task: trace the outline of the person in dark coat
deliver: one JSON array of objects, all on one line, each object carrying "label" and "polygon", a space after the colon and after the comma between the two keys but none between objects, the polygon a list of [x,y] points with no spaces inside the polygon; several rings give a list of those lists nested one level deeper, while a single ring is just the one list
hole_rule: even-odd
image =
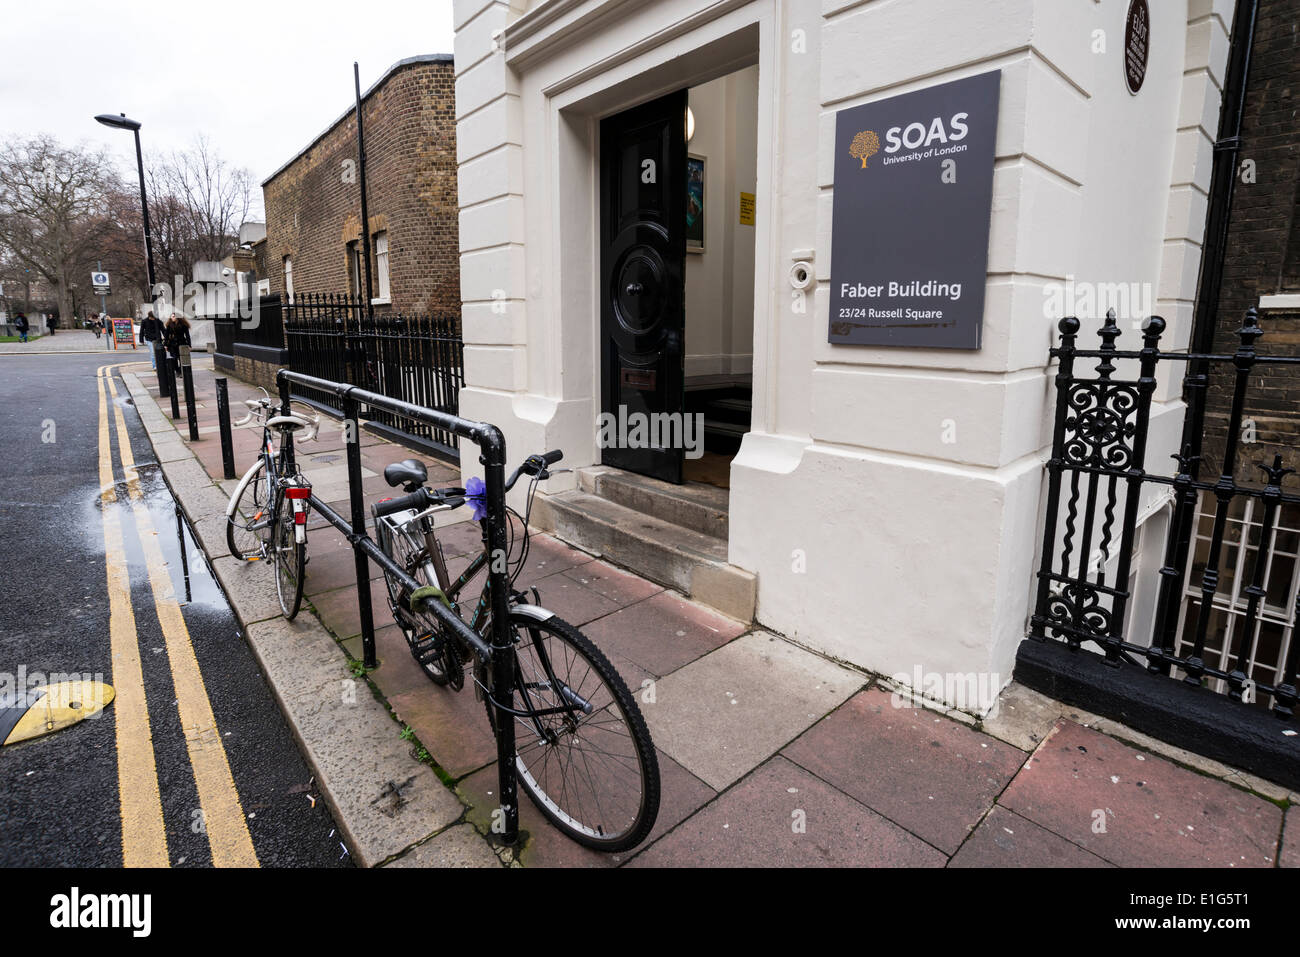
[{"label": "person in dark coat", "polygon": [[140,339],[147,344],[150,351],[152,368],[156,369],[160,351],[163,347],[163,339],[165,331],[165,326],[151,311],[142,322],[140,328]]},{"label": "person in dark coat", "polygon": [[23,312],[19,312],[15,317],[13,323],[14,327],[18,330],[20,342],[28,342],[29,321]]},{"label": "person in dark coat", "polygon": [[163,327],[163,343],[170,358],[178,361],[180,357],[180,346],[191,346],[190,324],[184,316],[175,312]]}]

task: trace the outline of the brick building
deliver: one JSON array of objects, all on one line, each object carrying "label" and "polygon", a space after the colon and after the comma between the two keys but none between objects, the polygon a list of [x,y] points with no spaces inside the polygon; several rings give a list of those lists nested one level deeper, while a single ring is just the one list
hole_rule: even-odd
[{"label": "brick building", "polygon": [[[458,314],[460,307],[454,65],[452,55],[436,54],[409,57],[396,63],[362,96],[366,152],[374,298],[381,311]],[[266,211],[265,277],[274,293],[364,293],[356,130],[352,107],[262,184]]]},{"label": "brick building", "polygon": [[[1259,5],[1242,114],[1240,161],[1233,191],[1213,345],[1215,353],[1232,353],[1238,346],[1241,321],[1248,307],[1258,307],[1263,335],[1256,345],[1261,354],[1300,355],[1300,123],[1300,41],[1295,28],[1300,19],[1300,0],[1266,0]],[[1300,372],[1293,366],[1258,368],[1258,380],[1248,395],[1246,439],[1237,458],[1238,480],[1257,481],[1262,475],[1253,465],[1281,453],[1287,461],[1300,446]],[[1222,463],[1223,435],[1231,403],[1233,381],[1229,370],[1220,370],[1212,379],[1208,403],[1204,474],[1216,475]]]},{"label": "brick building", "polygon": [[[1197,199],[1203,204],[1229,203],[1221,266],[1209,254],[1202,263],[1198,299],[1219,280],[1217,307],[1198,348],[1220,355],[1232,355],[1242,342],[1239,334],[1247,309],[1257,308],[1262,335],[1253,345],[1260,356],[1300,356],[1300,126],[1296,125],[1300,91],[1300,0],[1258,0],[1241,105],[1240,136],[1235,176]],[[1221,553],[1203,655],[1212,666],[1244,668],[1256,682],[1279,682],[1296,640],[1295,628],[1300,610],[1300,505],[1296,504],[1297,478],[1284,476],[1280,489],[1293,500],[1281,502],[1266,536],[1266,509],[1260,499],[1236,494],[1224,507]],[[1256,363],[1248,374],[1234,460],[1223,469],[1237,375],[1231,362],[1215,362],[1210,369],[1198,478],[1214,484],[1225,470],[1238,486],[1263,487],[1267,480],[1259,465],[1271,465],[1278,455],[1284,467],[1300,468],[1300,366]],[[1201,591],[1213,546],[1215,518],[1221,507],[1214,492],[1201,492],[1185,576],[1176,650],[1185,654],[1191,648],[1202,606]],[[1234,129],[1219,129],[1219,136],[1229,147]],[[1251,606],[1258,574],[1258,606]]]}]

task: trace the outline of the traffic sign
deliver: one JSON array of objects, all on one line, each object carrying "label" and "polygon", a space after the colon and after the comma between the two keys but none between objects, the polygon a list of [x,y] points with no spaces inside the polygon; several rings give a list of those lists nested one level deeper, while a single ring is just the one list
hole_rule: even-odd
[{"label": "traffic sign", "polygon": [[98,295],[105,295],[109,293],[110,287],[110,278],[108,272],[98,271],[93,271],[91,275],[94,293]]}]

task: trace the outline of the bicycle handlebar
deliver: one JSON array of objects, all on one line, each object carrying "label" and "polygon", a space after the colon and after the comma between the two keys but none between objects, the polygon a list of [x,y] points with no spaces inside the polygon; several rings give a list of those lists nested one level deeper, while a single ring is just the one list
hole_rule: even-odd
[{"label": "bicycle handlebar", "polygon": [[376,503],[373,507],[375,517],[379,518],[402,511],[409,510],[420,512],[432,506],[444,506],[454,509],[464,504],[464,489],[452,488],[433,490],[426,488],[420,488],[416,492]]},{"label": "bicycle handlebar", "polygon": [[521,474],[539,475],[543,478],[547,478],[547,467],[554,464],[563,458],[562,450],[557,449],[542,454],[529,456],[515,471],[510,477],[505,486],[505,491],[509,492],[513,488]]},{"label": "bicycle handlebar", "polygon": [[[375,503],[373,507],[374,517],[380,518],[399,512],[409,510],[419,512],[436,505],[458,508],[465,503],[465,489],[453,488],[433,490],[423,487],[414,492]],[[505,490],[509,491],[514,486],[521,474],[540,475],[545,479],[548,467],[563,459],[563,451],[557,449],[538,455],[529,456],[512,475],[506,485]]]}]

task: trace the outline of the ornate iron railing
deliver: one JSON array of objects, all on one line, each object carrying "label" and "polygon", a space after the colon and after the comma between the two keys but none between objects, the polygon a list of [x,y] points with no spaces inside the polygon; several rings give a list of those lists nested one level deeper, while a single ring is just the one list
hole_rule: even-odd
[{"label": "ornate iron railing", "polygon": [[[1029,638],[1039,641],[1057,640],[1076,652],[1096,654],[1113,667],[1138,666],[1153,674],[1223,691],[1226,697],[1268,708],[1279,718],[1290,720],[1296,706],[1297,641],[1281,642],[1271,663],[1256,660],[1261,606],[1266,597],[1280,509],[1300,505],[1300,495],[1282,485],[1292,470],[1278,453],[1269,461],[1253,461],[1242,440],[1251,384],[1266,367],[1299,366],[1300,356],[1260,355],[1255,346],[1264,333],[1252,308],[1237,333],[1240,342],[1234,354],[1161,352],[1159,345],[1165,322],[1153,316],[1144,327],[1141,350],[1124,352],[1115,347],[1121,333],[1112,310],[1099,332],[1102,347],[1092,350],[1077,348],[1078,318],[1062,319],[1060,345],[1050,351],[1059,361],[1056,377],[1056,406],[1040,567]],[[1204,389],[1213,380],[1232,396],[1222,437],[1220,473],[1213,482],[1198,477],[1203,455],[1199,436],[1172,456],[1179,466],[1175,475],[1162,474],[1149,468],[1152,401],[1162,364],[1187,363],[1184,387]],[[1140,509],[1161,497],[1172,498],[1172,513],[1163,549],[1151,625],[1130,621],[1131,579],[1148,571],[1132,564]],[[1224,608],[1220,585],[1226,549],[1248,549],[1257,528],[1248,585],[1233,592],[1242,627],[1229,632],[1215,655],[1206,655],[1212,618]],[[1260,515],[1258,526],[1244,522],[1239,544],[1225,540],[1233,510],[1249,498]],[[1294,570],[1286,588],[1290,630],[1300,614],[1300,595]],[[1095,377],[1076,373],[1077,360],[1099,359]],[[1118,368],[1136,363],[1136,376],[1119,378]],[[1198,530],[1198,503],[1204,513]],[[1200,578],[1188,588],[1188,575]],[[1256,469],[1263,481],[1251,481]]]}]

